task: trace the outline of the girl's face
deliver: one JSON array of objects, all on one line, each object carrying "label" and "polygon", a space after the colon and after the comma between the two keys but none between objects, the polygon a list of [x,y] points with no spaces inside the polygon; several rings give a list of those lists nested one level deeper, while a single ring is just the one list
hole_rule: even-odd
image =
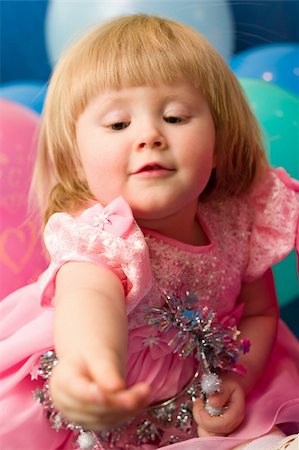
[{"label": "girl's face", "polygon": [[201,92],[188,82],[177,82],[171,85],[145,86],[105,91],[92,99],[77,121],[76,132],[77,143],[84,173],[91,191],[101,204],[106,205],[120,195],[125,199],[132,209],[136,219],[144,222],[166,218],[197,207],[197,200],[209,180],[214,163],[215,129],[210,109]]}]

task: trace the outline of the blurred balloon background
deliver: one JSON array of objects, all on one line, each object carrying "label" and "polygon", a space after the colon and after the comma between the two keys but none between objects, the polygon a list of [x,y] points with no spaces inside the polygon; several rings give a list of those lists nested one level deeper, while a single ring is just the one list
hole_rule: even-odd
[{"label": "blurred balloon background", "polygon": [[299,44],[293,43],[278,43],[270,44],[257,46],[256,48],[243,51],[231,58],[230,65],[235,74],[239,77],[248,77],[272,83],[298,95],[299,91]]},{"label": "blurred balloon background", "polygon": [[40,241],[39,223],[28,212],[27,199],[35,155],[37,134],[40,116],[20,104],[0,99],[0,195],[0,275],[1,297],[31,281],[35,280],[45,265],[45,260]]},{"label": "blurred balloon background", "polygon": [[[63,49],[90,26],[117,15],[137,12],[152,13],[176,19],[189,24],[203,33],[223,56],[237,76],[260,123],[268,156],[274,167],[283,165],[293,177],[299,178],[299,0],[240,0],[41,0],[37,1],[1,0],[0,81],[1,144],[0,155],[1,217],[0,242],[0,277],[6,280],[5,287],[0,289],[0,298],[10,290],[31,281],[44,266],[41,246],[35,225],[24,225],[28,221],[25,196],[31,177],[35,146],[33,138],[37,129],[51,71]],[[296,257],[294,253],[274,268],[276,282],[282,314],[286,316],[290,325],[294,327],[293,319],[298,313],[299,288],[296,273]],[[30,258],[28,251],[30,241],[32,246]],[[18,250],[12,253],[14,244]]]},{"label": "blurred balloon background", "polygon": [[27,107],[35,112],[40,114],[42,110],[47,88],[46,84],[40,81],[18,81],[16,82],[9,82],[0,84],[0,98],[9,100],[20,104]]}]

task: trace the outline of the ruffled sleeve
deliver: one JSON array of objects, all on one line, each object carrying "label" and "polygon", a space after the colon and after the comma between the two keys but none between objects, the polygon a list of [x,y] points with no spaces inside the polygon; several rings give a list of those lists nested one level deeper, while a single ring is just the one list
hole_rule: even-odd
[{"label": "ruffled sleeve", "polygon": [[248,262],[245,270],[244,281],[250,282],[258,278],[270,267],[285,258],[294,248],[296,244],[296,235],[298,247],[299,207],[299,182],[293,179],[281,168],[273,170],[270,170],[256,186],[249,196],[248,201],[249,214],[251,215],[251,227],[249,235],[249,245]]},{"label": "ruffled sleeve", "polygon": [[96,204],[85,211],[76,218],[66,213],[56,213],[51,216],[44,231],[44,241],[52,262],[39,280],[41,291],[41,302],[43,306],[53,306],[53,300],[55,292],[55,280],[57,272],[64,263],[71,261],[83,261],[103,265],[113,271],[120,279],[123,285],[127,302],[127,313],[131,312],[150,288],[152,277],[148,249],[143,235],[133,218],[131,210],[125,201],[120,197],[104,208],[100,204]]}]

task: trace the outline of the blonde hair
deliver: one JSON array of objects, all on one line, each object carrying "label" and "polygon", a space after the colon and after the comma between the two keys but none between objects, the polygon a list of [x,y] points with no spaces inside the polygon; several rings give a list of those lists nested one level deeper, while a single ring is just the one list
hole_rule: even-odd
[{"label": "blonde hair", "polygon": [[54,72],[49,86],[43,114],[37,160],[31,189],[38,194],[39,204],[45,221],[56,211],[74,211],[84,205],[88,199],[93,198],[83,177],[75,139],[76,121],[87,105],[90,99],[102,90],[172,82],[180,79],[188,80],[196,87],[200,88],[209,104],[216,127],[216,166],[203,196],[205,198],[222,193],[234,195],[246,192],[253,182],[256,176],[267,164],[258,125],[248,105],[238,81],[223,59],[198,32],[187,26],[168,19],[144,15],[133,15],[115,19],[93,30],[71,47],[61,59]]}]

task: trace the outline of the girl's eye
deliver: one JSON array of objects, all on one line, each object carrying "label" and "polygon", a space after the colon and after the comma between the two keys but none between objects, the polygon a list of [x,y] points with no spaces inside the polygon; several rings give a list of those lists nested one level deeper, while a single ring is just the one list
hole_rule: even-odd
[{"label": "girl's eye", "polygon": [[181,123],[183,122],[183,118],[174,116],[167,116],[169,117],[165,117],[164,119],[167,123],[176,124]]},{"label": "girl's eye", "polygon": [[117,122],[110,125],[110,126],[112,130],[116,130],[116,131],[125,129],[126,128],[129,126],[129,122]]}]

